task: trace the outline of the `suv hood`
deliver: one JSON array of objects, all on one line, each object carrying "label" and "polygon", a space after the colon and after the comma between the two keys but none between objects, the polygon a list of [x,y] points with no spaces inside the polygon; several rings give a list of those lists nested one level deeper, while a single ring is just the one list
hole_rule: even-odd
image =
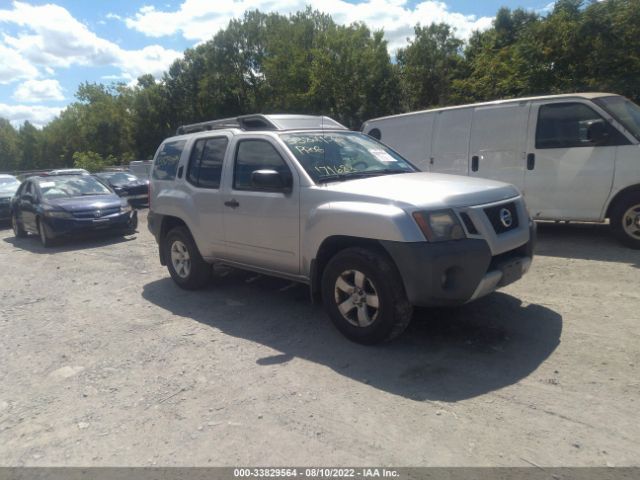
[{"label": "suv hood", "polygon": [[492,203],[518,196],[519,192],[515,186],[505,183],[486,179],[474,178],[465,176],[420,172],[413,173],[385,175],[367,178],[328,183],[317,187],[323,190],[327,190],[336,194],[345,193],[345,200],[349,200],[349,194],[359,197],[365,197],[373,201],[391,201],[421,208],[441,208],[462,207]]}]

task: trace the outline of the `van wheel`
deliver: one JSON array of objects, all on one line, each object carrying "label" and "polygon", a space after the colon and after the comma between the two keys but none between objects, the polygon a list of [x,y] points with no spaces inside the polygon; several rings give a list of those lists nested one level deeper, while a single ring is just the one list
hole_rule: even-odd
[{"label": "van wheel", "polygon": [[412,317],[413,309],[406,296],[401,278],[394,264],[384,255],[370,249],[355,247],[340,251],[331,259],[324,270],[322,278],[322,295],[324,307],[334,324],[346,337],[355,342],[365,344],[373,344],[391,340],[399,335],[406,329]]},{"label": "van wheel", "polygon": [[610,217],[610,221],[613,232],[620,241],[627,246],[634,249],[640,249],[640,192],[635,192],[626,195],[616,203],[612,209]]},{"label": "van wheel", "polygon": [[14,213],[11,218],[12,227],[15,237],[20,237],[18,238],[26,237],[27,233],[23,226],[18,219],[15,213]]},{"label": "van wheel", "polygon": [[165,236],[163,244],[164,252],[164,256],[167,260],[167,265],[170,275],[177,285],[184,289],[193,290],[204,287],[209,282],[211,271],[211,266],[203,260],[191,235],[186,227],[175,227]]},{"label": "van wheel", "polygon": [[45,248],[50,248],[53,244],[53,240],[49,234],[46,225],[42,223],[42,222],[39,218],[37,221],[37,227],[38,233],[41,243]]}]

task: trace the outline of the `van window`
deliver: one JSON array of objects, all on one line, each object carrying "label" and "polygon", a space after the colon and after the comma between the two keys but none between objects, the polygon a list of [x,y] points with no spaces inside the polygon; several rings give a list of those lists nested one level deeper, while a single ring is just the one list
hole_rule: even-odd
[{"label": "van window", "polygon": [[186,142],[183,140],[165,143],[160,151],[157,155],[154,165],[152,175],[153,178],[159,180],[172,180],[175,178],[178,164]]},{"label": "van window", "polygon": [[239,143],[236,153],[236,160],[234,170],[234,177],[233,188],[240,190],[252,190],[251,180],[251,176],[254,171],[264,169],[275,170],[285,177],[291,176],[291,172],[283,159],[273,146],[269,142],[262,140],[244,140]]},{"label": "van window", "polygon": [[609,134],[608,142],[599,146],[623,145],[628,143],[625,138],[597,113],[593,109],[582,103],[556,103],[540,106],[538,116],[536,132],[536,149],[591,147],[595,146],[589,135],[589,129],[592,124],[600,122]]},{"label": "van window", "polygon": [[220,185],[222,166],[228,142],[227,137],[215,137],[217,138],[201,139],[196,142],[191,154],[187,175],[187,180],[194,185],[203,188],[217,189]]}]

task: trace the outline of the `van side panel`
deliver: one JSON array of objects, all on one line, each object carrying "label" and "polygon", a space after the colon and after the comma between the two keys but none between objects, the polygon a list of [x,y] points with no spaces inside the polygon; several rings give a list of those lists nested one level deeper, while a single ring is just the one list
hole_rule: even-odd
[{"label": "van side panel", "polygon": [[365,133],[369,134],[374,128],[379,130],[380,134],[380,141],[389,146],[405,158],[422,170],[429,171],[429,164],[431,140],[435,113],[420,113],[420,114],[384,119],[377,121],[367,123],[363,129]]},{"label": "van side panel", "polygon": [[468,175],[469,171],[469,143],[472,115],[472,108],[462,108],[464,109],[446,110],[436,113],[433,140],[431,151],[432,163],[430,171],[441,173]]},{"label": "van side panel", "polygon": [[477,155],[477,172],[470,167],[469,171],[471,176],[493,179],[510,183],[522,190],[524,186],[524,181],[526,157],[525,153],[529,106],[528,102],[476,107],[473,113],[470,148],[470,158]]},{"label": "van side panel", "polygon": [[[640,186],[640,145],[636,144],[624,146],[619,146],[616,148],[615,169],[614,180],[610,198],[607,207],[619,192],[629,187]],[[606,209],[603,213],[603,218],[606,211]]]}]

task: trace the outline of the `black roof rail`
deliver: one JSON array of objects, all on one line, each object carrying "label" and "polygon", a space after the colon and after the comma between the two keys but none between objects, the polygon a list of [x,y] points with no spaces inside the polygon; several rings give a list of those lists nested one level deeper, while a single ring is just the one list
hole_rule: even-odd
[{"label": "black roof rail", "polygon": [[214,120],[181,126],[176,130],[176,135],[179,135],[204,131],[229,128],[238,128],[244,130],[278,130],[278,127],[264,115],[260,114],[253,114]]}]

